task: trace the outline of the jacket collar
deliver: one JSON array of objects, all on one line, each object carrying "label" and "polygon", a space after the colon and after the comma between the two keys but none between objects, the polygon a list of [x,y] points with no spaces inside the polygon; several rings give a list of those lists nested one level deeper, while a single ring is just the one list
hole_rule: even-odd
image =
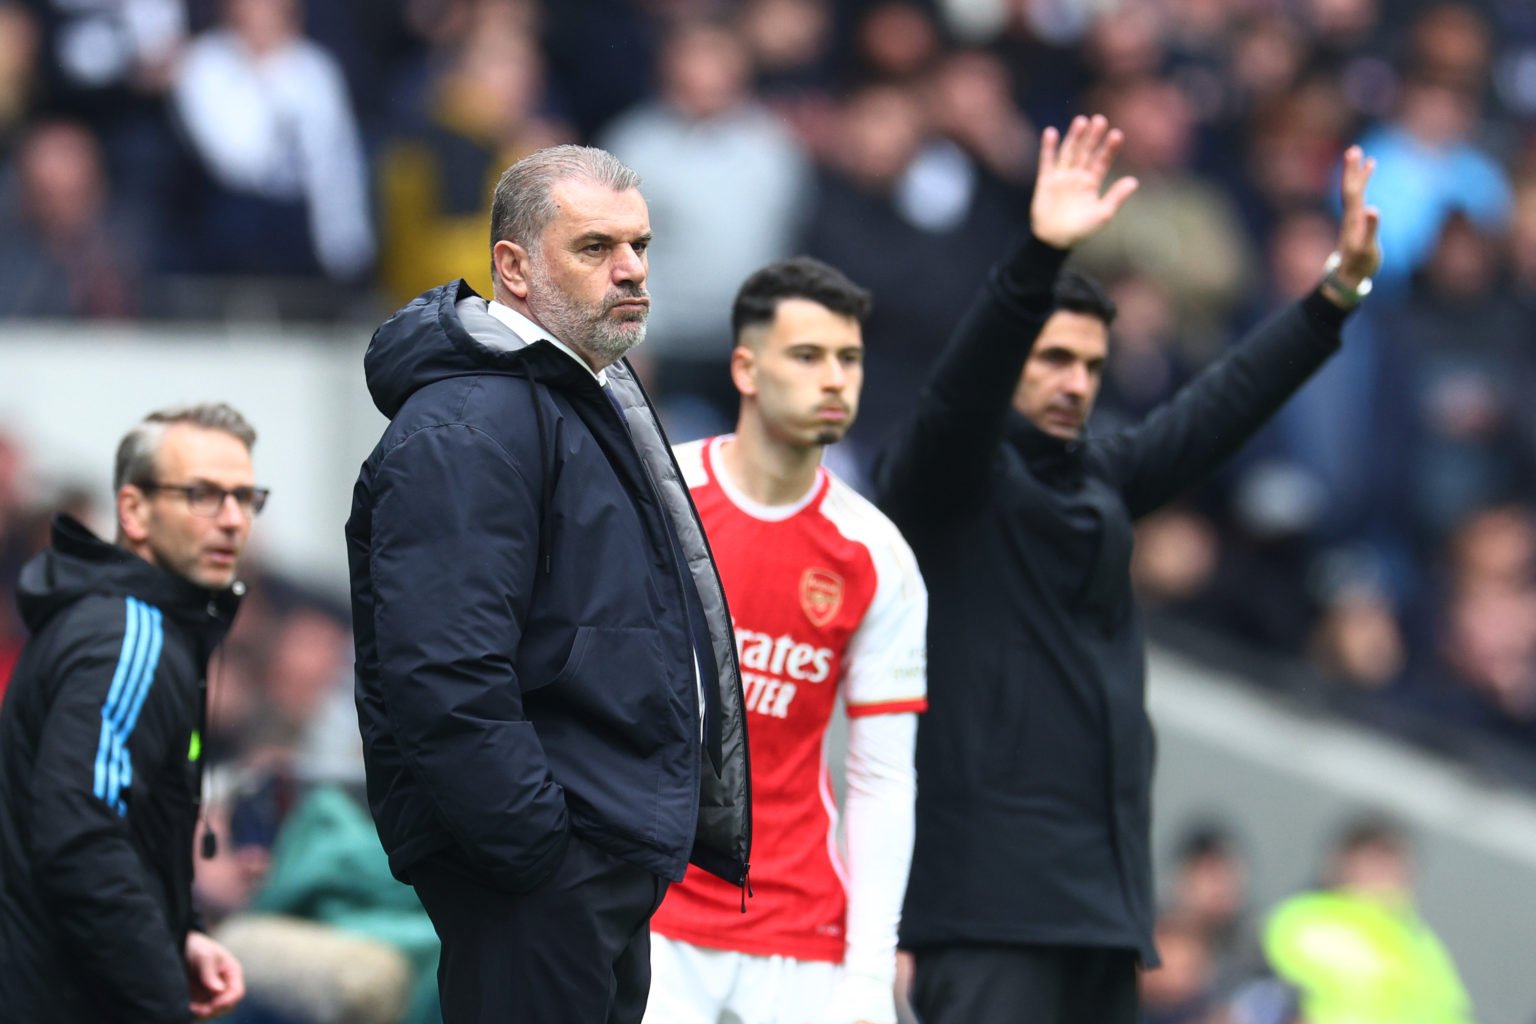
[{"label": "jacket collar", "polygon": [[54,612],[91,592],[134,596],[161,609],[166,614],[206,632],[210,645],[222,637],[230,625],[246,587],[239,581],[225,590],[213,591],[152,564],[121,547],[102,540],[71,516],[57,515],[52,526],[52,548],[35,557],[23,570],[18,593],[24,618],[34,630]]},{"label": "jacket collar", "polygon": [[1064,440],[1041,430],[1022,414],[1010,408],[1006,428],[1006,439],[1022,456],[1033,472],[1043,479],[1068,481],[1078,479],[1083,475],[1086,447],[1084,439]]}]

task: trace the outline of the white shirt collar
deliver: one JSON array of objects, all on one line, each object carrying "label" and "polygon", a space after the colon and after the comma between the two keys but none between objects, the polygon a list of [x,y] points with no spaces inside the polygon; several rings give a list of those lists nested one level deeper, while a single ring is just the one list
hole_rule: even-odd
[{"label": "white shirt collar", "polygon": [[529,344],[539,340],[547,341],[576,362],[599,382],[600,386],[607,386],[606,369],[594,372],[589,364],[571,348],[557,339],[545,329],[516,310],[493,299],[487,305],[488,312]]}]

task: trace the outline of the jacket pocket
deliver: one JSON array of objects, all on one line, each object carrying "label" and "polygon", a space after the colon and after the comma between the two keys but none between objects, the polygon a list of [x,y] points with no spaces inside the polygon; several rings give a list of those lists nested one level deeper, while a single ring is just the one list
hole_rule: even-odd
[{"label": "jacket pocket", "polygon": [[570,650],[561,668],[554,674],[541,679],[537,678],[530,679],[525,673],[519,676],[520,690],[524,695],[570,680],[579,672],[595,631],[594,627],[582,626],[577,628]]},{"label": "jacket pocket", "polygon": [[[650,627],[579,626],[570,654],[559,672],[544,686],[536,699],[546,708],[558,707],[591,732],[609,736],[618,748],[627,748],[630,755],[647,756],[684,734],[682,723],[692,709],[682,702],[697,686],[690,672],[684,688],[682,679],[673,677],[682,666],[680,659],[665,659],[659,634]],[[541,734],[551,726],[547,720],[541,723]]]}]

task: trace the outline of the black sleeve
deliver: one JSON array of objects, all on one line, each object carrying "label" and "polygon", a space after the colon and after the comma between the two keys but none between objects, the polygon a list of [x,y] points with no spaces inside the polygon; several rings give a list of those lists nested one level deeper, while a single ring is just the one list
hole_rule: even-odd
[{"label": "black sleeve", "polygon": [[53,696],[44,721],[29,792],[31,822],[29,852],[40,897],[47,906],[73,964],[99,1002],[125,1021],[191,1021],[190,1002],[181,938],[151,893],[156,883],[131,841],[129,827],[135,804],[157,767],[171,763],[179,734],[171,725],[181,716],[173,706],[180,697],[161,660],[165,625],[159,610],[131,598],[85,601],[60,622],[60,654],[54,669]]},{"label": "black sleeve", "polygon": [[1117,482],[1133,519],[1149,514],[1216,469],[1258,431],[1337,349],[1346,312],[1315,292],[1281,311],[1243,337],[1232,350],[1199,375],[1143,423],[1101,443],[1111,479]]},{"label": "black sleeve", "polygon": [[[468,856],[501,884],[515,890],[536,886],[559,864],[568,836],[568,810],[533,725],[526,720],[513,656],[518,649],[535,580],[540,510],[538,495],[514,457],[484,433],[459,423],[420,429],[385,456],[374,481],[370,567],[382,694],[395,739],[446,825]],[[536,453],[532,473],[540,479]]]},{"label": "black sleeve", "polygon": [[984,496],[994,459],[1003,438],[1012,398],[1035,338],[1052,312],[1052,292],[1058,271],[1067,254],[1029,236],[1008,260],[995,268],[937,360],[913,417],[900,431],[875,472],[880,506],[900,526],[939,519],[952,510],[969,507]]}]

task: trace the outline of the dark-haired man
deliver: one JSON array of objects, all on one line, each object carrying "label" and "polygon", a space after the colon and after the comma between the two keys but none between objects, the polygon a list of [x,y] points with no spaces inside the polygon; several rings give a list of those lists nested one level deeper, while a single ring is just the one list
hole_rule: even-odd
[{"label": "dark-haired man", "polygon": [[115,474],[117,543],[104,543],[74,519],[61,516],[54,523],[52,547],[23,568],[19,589],[20,609],[32,635],[16,666],[0,717],[0,1016],[8,1021],[65,1024],[180,1022],[220,1015],[236,1005],[245,993],[240,965],[229,952],[195,927],[192,897],[194,834],[198,813],[206,666],[238,607],[237,565],[267,492],[255,485],[251,456],[255,433],[239,413],[222,403],[159,411],[133,427],[118,446]]},{"label": "dark-haired man", "polygon": [[1372,164],[1351,149],[1343,173],[1344,216],[1336,252],[1318,289],[1240,342],[1228,356],[1134,429],[1099,439],[1083,433],[1100,381],[1114,308],[1087,279],[1057,275],[1067,251],[1105,225],[1137,185],[1127,177],[1100,194],[1121,136],[1098,118],[1077,118],[1063,139],[1046,129],[1031,214],[1032,237],[998,267],[939,360],[919,408],[879,469],[880,504],[910,540],[932,594],[929,640],[933,686],[916,747],[920,787],[912,872],[901,925],[901,944],[915,953],[913,1004],[925,1023],[1131,1024],[1136,1018],[1136,968],[1156,963],[1149,842],[1152,734],[1144,706],[1144,644],[1128,578],[1133,523],[1209,473],[1260,427],[1338,346],[1341,325],[1379,263],[1376,213],[1363,203]]},{"label": "dark-haired man", "polygon": [[[745,686],[756,837],[752,901],[743,917],[737,890],[695,871],[672,890],[653,922],[655,986],[646,1020],[664,1024],[812,1022],[894,1024],[895,933],[910,858],[914,791],[912,764],[917,713],[925,706],[924,634],[927,597],[910,550],[887,518],[821,465],[824,447],[843,438],[856,416],[863,377],[862,321],[869,307],[868,294],[825,263],[803,257],[769,265],[746,279],[733,303],[731,377],[741,396],[736,433],[679,447],[678,460],[700,515],[729,598]],[[839,695],[849,716],[845,852],[840,849],[823,745]]]}]

